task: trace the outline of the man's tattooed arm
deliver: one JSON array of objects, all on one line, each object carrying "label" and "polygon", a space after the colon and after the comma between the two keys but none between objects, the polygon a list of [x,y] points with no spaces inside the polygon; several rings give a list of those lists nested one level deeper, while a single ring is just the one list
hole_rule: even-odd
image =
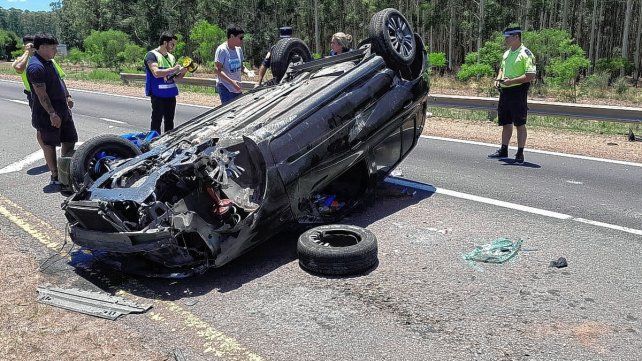
[{"label": "man's tattooed arm", "polygon": [[40,103],[47,112],[51,114],[51,113],[55,112],[55,110],[48,95],[47,94],[46,89],[46,85],[43,83],[33,83],[33,90],[36,94],[40,102]]}]

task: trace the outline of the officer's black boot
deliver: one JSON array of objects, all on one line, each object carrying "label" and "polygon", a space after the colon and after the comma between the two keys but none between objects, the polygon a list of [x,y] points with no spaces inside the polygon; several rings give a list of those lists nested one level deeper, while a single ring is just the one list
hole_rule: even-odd
[{"label": "officer's black boot", "polygon": [[496,150],[495,152],[488,155],[489,158],[504,158],[508,157],[508,145],[504,145],[502,144],[500,149]]},{"label": "officer's black boot", "polygon": [[515,162],[520,164],[524,163],[524,158],[523,149],[525,148],[518,148],[518,150],[515,156]]}]

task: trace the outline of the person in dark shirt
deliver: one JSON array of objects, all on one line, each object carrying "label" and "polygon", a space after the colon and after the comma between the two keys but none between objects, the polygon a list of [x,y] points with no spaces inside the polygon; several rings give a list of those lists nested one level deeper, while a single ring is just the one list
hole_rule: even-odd
[{"label": "person in dark shirt", "polygon": [[148,52],[145,57],[144,64],[146,71],[146,95],[151,98],[152,113],[150,129],[155,131],[161,134],[161,126],[164,117],[164,129],[166,133],[174,128],[174,120],[176,104],[176,97],[178,94],[178,88],[173,78],[182,78],[188,70],[176,64],[176,58],[170,53],[175,49],[177,38],[173,33],[165,32],[161,34],[158,47]]},{"label": "person in dark shirt", "polygon": [[[263,60],[259,69],[259,73],[258,86],[262,85],[265,75],[267,71],[271,66],[271,58],[273,47],[272,47]],[[292,35],[293,31],[291,27],[280,27],[279,30],[279,39],[289,38],[293,36]]]},{"label": "person in dark shirt", "polygon": [[61,145],[61,154],[65,155],[73,150],[78,137],[72,117],[71,110],[73,106],[73,101],[52,60],[56,55],[58,42],[56,38],[49,34],[39,34],[34,37],[35,54],[31,58],[27,67],[27,77],[29,85],[32,90],[32,125],[37,131],[37,137],[42,141],[41,145],[45,158],[46,163],[51,173],[51,185],[59,185],[58,178],[56,154],[56,147]]}]

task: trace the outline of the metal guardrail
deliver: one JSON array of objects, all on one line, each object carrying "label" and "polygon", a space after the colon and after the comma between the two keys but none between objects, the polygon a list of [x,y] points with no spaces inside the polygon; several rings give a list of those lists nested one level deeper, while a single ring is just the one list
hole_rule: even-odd
[{"label": "metal guardrail", "polygon": [[[563,116],[593,120],[615,122],[629,123],[631,127],[629,137],[635,139],[632,129],[639,126],[642,122],[642,108],[604,105],[595,105],[528,100],[529,114]],[[429,105],[438,107],[479,110],[493,112],[497,111],[498,98],[465,96],[438,94],[429,94]],[[216,87],[216,79],[211,78],[186,77],[177,80],[178,83]],[[120,73],[121,80],[126,83],[145,80],[145,74]],[[243,81],[240,87],[245,90],[253,89],[257,83],[253,82]]]},{"label": "metal guardrail", "polygon": [[[181,79],[176,79],[177,84],[178,83],[201,86],[216,87],[216,79],[214,78],[185,77]],[[120,73],[120,77],[123,82],[127,84],[133,81],[145,81],[146,76],[145,74],[129,73]],[[241,81],[241,89],[246,90],[253,89],[256,84],[255,82]]]},{"label": "metal guardrail", "polygon": [[[534,100],[528,100],[529,114],[548,115],[565,116],[585,119],[638,124],[642,123],[642,108],[602,105],[575,104],[571,103],[549,102]],[[498,98],[432,94],[429,97],[429,106],[465,109],[491,111],[497,111]]]}]

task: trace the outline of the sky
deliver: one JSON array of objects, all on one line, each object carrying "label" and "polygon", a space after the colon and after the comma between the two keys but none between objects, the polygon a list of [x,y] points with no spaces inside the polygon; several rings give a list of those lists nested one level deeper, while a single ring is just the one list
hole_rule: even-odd
[{"label": "sky", "polygon": [[52,0],[0,0],[0,7],[7,9],[11,8],[15,8],[24,10],[37,11],[50,11],[51,9],[49,5]]}]

